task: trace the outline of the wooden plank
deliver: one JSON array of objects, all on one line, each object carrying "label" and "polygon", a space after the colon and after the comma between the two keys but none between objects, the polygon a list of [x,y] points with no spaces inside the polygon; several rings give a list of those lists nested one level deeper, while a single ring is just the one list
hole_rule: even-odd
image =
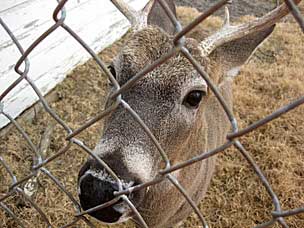
[{"label": "wooden plank", "polygon": [[[67,12],[65,23],[71,27],[95,52],[99,52],[123,35],[129,27],[129,24],[119,11],[114,7],[110,1],[92,0],[79,0],[77,1],[69,1],[66,6]],[[64,79],[67,73],[71,71],[74,67],[90,58],[89,54],[65,31],[61,28],[59,28],[42,42],[37,47],[29,56],[31,66],[29,76],[35,83],[44,95]],[[52,19],[52,14],[57,4],[56,1],[47,1],[35,0],[21,1],[1,0],[0,10],[6,8],[0,12],[0,16],[13,32],[25,50],[36,39],[54,23]],[[20,57],[20,53],[4,30],[0,26],[0,94],[15,80],[20,76],[14,72],[14,65]],[[23,81],[6,96],[4,100],[4,110],[15,118],[27,108],[31,106],[38,98],[27,82]],[[147,1],[131,0],[128,3],[138,10],[143,7]],[[0,117],[0,129],[9,122],[2,114]],[[12,1],[12,5],[8,4]]]},{"label": "wooden plank", "polygon": [[28,2],[33,0],[1,0],[0,5],[0,13],[1,13],[11,8],[17,7],[22,4],[26,4]]}]

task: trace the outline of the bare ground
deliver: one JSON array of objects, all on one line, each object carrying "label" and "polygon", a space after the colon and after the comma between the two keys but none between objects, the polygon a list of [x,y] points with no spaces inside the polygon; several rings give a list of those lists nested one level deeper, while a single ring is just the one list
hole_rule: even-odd
[{"label": "bare ground", "polygon": [[[233,4],[230,5],[229,8],[231,12],[231,16],[233,19],[237,19],[241,16],[250,15],[258,17],[260,17],[271,10],[275,7],[276,7],[276,0],[269,1],[251,0],[233,0]],[[191,1],[187,0],[176,0],[176,4],[180,6],[192,7],[197,9],[197,10],[202,12],[207,9],[211,6],[218,2],[217,1],[211,0],[204,0],[206,1],[196,0]],[[223,10],[219,10],[219,14],[223,14]]]},{"label": "bare ground", "polygon": [[[270,0],[266,1],[256,0],[232,0],[232,4],[228,5],[229,10],[230,12],[230,16],[232,21],[236,21],[242,16],[246,16],[248,15],[257,17],[261,17],[276,7],[278,2],[282,4],[283,0]],[[175,0],[176,4],[180,6],[191,7],[196,9],[201,12],[203,12],[210,7],[218,2],[219,1],[209,0],[191,0],[193,1],[185,0]],[[218,16],[222,16],[224,15],[224,11],[225,10],[221,9],[219,11],[215,12],[214,16],[215,15]],[[284,18],[283,21],[294,21],[294,19],[291,15]]]},{"label": "bare ground", "polygon": [[[304,90],[303,74],[304,38],[297,25],[290,23],[281,23],[267,42],[257,52],[248,64],[242,68],[241,74],[236,79],[234,89],[234,110],[241,128],[265,116],[281,106],[302,95]],[[281,201],[283,209],[289,209],[304,206],[304,151],[303,147],[304,137],[304,108],[300,107],[279,119],[242,138],[242,142],[263,170]],[[200,204],[200,208],[211,227],[234,228],[250,227],[267,220],[271,217],[270,213],[273,208],[270,198],[252,170],[236,150],[232,149],[220,155],[216,173],[206,199]],[[94,61],[90,61],[76,68],[63,83],[56,87],[55,91],[61,99],[50,105],[68,125],[75,129],[97,114],[102,108],[107,92],[107,81],[104,74],[99,70]],[[74,209],[67,196],[58,189],[50,179],[43,175],[40,178],[39,190],[33,199],[41,208],[55,227],[60,227],[73,220]],[[21,136],[15,129],[0,140],[0,154],[11,167],[17,178],[21,178],[29,174],[33,154]],[[76,181],[77,173],[87,156],[83,151],[76,146],[72,146],[63,156],[47,165],[47,169],[63,183],[65,187],[76,199]],[[20,217],[27,227],[46,227],[41,218],[34,209],[15,195],[4,202]],[[19,121],[34,142],[38,144],[42,133],[49,124],[53,121],[47,113],[41,111],[31,123]],[[78,137],[86,143],[90,148],[94,148],[102,130],[102,122],[100,121],[82,133]],[[66,133],[57,123],[51,142],[50,148],[47,156],[51,156],[66,144],[65,139]],[[212,30],[221,24],[221,19],[213,17],[195,29],[191,36],[199,38],[202,32]],[[100,58],[109,63],[123,41],[118,41],[111,47],[100,53]],[[7,191],[10,183],[9,176],[0,165],[0,196]],[[9,216],[0,209],[0,227],[11,228],[18,227]],[[178,11],[185,24],[198,15],[197,11],[187,8],[183,8]],[[287,220],[291,228],[304,228],[304,214],[288,218]],[[201,225],[195,215],[191,215],[181,227],[197,227]],[[72,227],[87,227],[82,221]],[[134,227],[130,222],[117,227]]]}]

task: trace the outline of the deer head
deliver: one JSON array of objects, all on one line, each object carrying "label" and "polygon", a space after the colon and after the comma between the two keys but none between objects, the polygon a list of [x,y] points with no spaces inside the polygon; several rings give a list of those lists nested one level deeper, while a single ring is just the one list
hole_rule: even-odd
[{"label": "deer head", "polygon": [[[164,63],[148,73],[131,88],[121,95],[122,102],[129,105],[142,119],[165,151],[172,164],[176,164],[201,153],[215,148],[223,143],[230,126],[227,118],[222,108],[215,97],[210,91],[207,83],[194,68],[192,64],[180,53],[178,53]],[[234,26],[230,25],[228,9],[223,28],[214,34],[200,41],[188,38],[184,39],[184,44],[194,58],[198,61],[218,87],[229,107],[232,107],[231,85],[232,79],[231,74],[246,62],[254,51],[272,32],[277,21],[288,13],[287,7],[282,5],[263,17],[242,25]],[[149,181],[157,176],[159,171],[164,165],[156,147],[152,141],[121,104],[106,120],[103,136],[93,152],[110,167],[122,181],[122,187],[125,188]],[[142,69],[170,51],[174,46],[173,40],[175,31],[175,27],[166,13],[157,0],[150,0],[141,12],[137,12],[132,9],[121,0],[111,0],[130,21],[133,29],[132,33],[122,49],[109,68],[119,84],[123,85],[127,82]],[[151,227],[170,227],[179,222],[190,214],[191,208],[170,182],[165,180],[158,184],[132,193],[129,197],[146,222]],[[89,158],[80,171],[78,181],[81,206],[86,210],[114,199],[114,191],[118,191],[118,182],[94,159]],[[174,172],[173,174],[185,188],[195,202],[199,202],[204,195],[211,179],[216,159],[212,157],[204,161]],[[113,205],[91,213],[94,217],[105,223],[115,223],[136,218],[125,203],[119,201]],[[175,6],[173,0],[167,0],[166,4],[175,16]],[[106,106],[110,106],[113,101],[109,99]]]}]

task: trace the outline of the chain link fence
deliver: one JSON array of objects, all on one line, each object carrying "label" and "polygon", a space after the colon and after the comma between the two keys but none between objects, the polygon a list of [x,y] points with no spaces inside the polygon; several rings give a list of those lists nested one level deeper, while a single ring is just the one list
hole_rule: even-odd
[{"label": "chain link fence", "polygon": [[[89,213],[111,205],[120,200],[122,200],[127,203],[143,227],[147,227],[145,221],[127,196],[130,193],[159,183],[167,179],[176,187],[189,203],[200,220],[203,226],[207,228],[208,225],[198,207],[173,175],[171,175],[172,172],[208,158],[222,152],[230,147],[235,147],[248,162],[272,199],[274,209],[271,213],[273,219],[257,226],[256,228],[269,227],[278,222],[283,227],[289,227],[283,218],[304,213],[304,208],[297,208],[285,211],[281,209],[280,202],[268,181],[259,167],[238,139],[247,134],[277,118],[304,103],[304,96],[277,110],[270,115],[254,123],[243,129],[238,130],[237,121],[217,88],[210,79],[208,75],[183,44],[182,40],[186,34],[206,18],[229,2],[228,0],[224,0],[219,2],[202,14],[187,26],[182,29],[179,22],[170,11],[164,0],[159,0],[160,4],[166,12],[176,27],[178,31],[174,39],[175,47],[170,51],[152,64],[142,69],[139,73],[126,83],[120,87],[106,65],[88,45],[65,23],[66,13],[64,6],[68,0],[61,0],[58,4],[53,13],[54,24],[31,44],[25,51],[5,22],[0,17],[0,24],[10,37],[18,49],[21,55],[15,66],[15,72],[21,76],[7,88],[0,96],[0,115],[4,115],[17,129],[28,144],[35,156],[31,170],[31,174],[21,179],[17,179],[10,165],[0,156],[0,165],[8,174],[11,180],[11,184],[8,191],[0,194],[0,210],[4,210],[20,227],[26,227],[24,223],[9,207],[6,203],[7,199],[16,195],[24,200],[32,206],[41,216],[47,227],[53,227],[48,217],[39,206],[25,191],[23,187],[24,184],[41,173],[47,176],[70,200],[75,208],[75,216],[72,222],[61,227],[70,227],[76,224],[80,220],[84,221],[89,227],[96,227],[85,215]],[[159,143],[145,124],[137,114],[119,95],[126,91],[149,72],[166,61],[179,52],[183,54],[192,64],[199,74],[203,77],[222,106],[230,121],[232,129],[232,132],[227,135],[227,141],[221,146],[211,151],[204,152],[200,155],[176,165],[171,165],[166,153],[162,148]],[[116,198],[106,203],[90,209],[86,211],[82,211],[77,199],[74,198],[71,193],[67,191],[63,184],[46,168],[47,164],[51,163],[65,156],[72,144],[75,144],[107,170],[119,184],[121,181],[110,167],[96,155],[93,152],[84,142],[76,138],[80,133],[115,110],[120,105],[124,106],[126,112],[129,112],[140,125],[157,147],[166,165],[165,169],[159,171],[160,176],[148,182],[125,189],[121,189],[115,193]],[[111,96],[115,100],[114,104],[107,109],[101,112],[78,129],[72,130],[56,113],[50,106],[29,75],[30,63],[28,57],[35,48],[38,45],[58,28],[62,28],[72,36],[92,57],[116,87],[116,91]],[[1,103],[8,93],[12,90],[23,80],[28,82],[37,95],[46,112],[59,124],[63,127],[66,132],[66,138],[67,144],[55,154],[45,159],[41,151],[31,140],[29,136],[17,121],[4,111],[4,105]],[[304,33],[304,19],[295,3],[291,0],[285,0],[285,2],[295,18]],[[25,67],[21,71],[21,65]]]}]

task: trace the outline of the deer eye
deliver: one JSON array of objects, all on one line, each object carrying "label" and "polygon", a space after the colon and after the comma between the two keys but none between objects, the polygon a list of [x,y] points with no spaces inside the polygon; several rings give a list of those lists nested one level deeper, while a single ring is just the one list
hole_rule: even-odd
[{"label": "deer eye", "polygon": [[184,105],[189,108],[196,108],[200,105],[199,104],[203,97],[204,95],[205,97],[206,93],[207,92],[199,90],[196,90],[189,92],[186,96],[183,101],[183,105]]}]

